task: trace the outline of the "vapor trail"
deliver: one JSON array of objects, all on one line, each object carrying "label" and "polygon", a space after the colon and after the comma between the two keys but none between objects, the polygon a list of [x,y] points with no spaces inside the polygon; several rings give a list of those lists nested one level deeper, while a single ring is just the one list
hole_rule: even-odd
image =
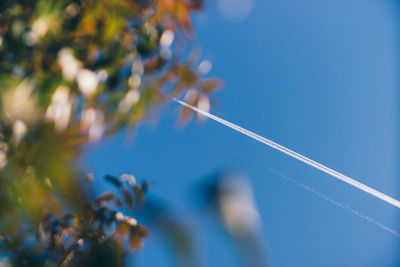
[{"label": "vapor trail", "polygon": [[368,186],[353,179],[347,176],[325,166],[291,150],[270,140],[236,125],[225,120],[193,106],[182,101],[174,98],[174,100],[180,104],[189,108],[201,114],[222,124],[231,128],[256,140],[269,146],[303,162],[332,176],[355,187],[380,199],[400,209],[400,201],[393,198]]},{"label": "vapor trail", "polygon": [[204,137],[207,139],[223,147],[228,150],[232,153],[243,158],[281,178],[294,184],[299,187],[308,191],[312,193],[326,201],[330,202],[330,203],[339,207],[365,220],[398,237],[400,237],[400,234],[388,226],[385,225],[364,214],[359,211],[337,201],[302,183],[299,182],[292,178],[280,173],[269,167],[257,161],[242,153],[237,151],[230,147],[218,142],[210,137]]},{"label": "vapor trail", "polygon": [[271,172],[276,175],[306,190],[331,203],[332,204],[344,209],[353,214],[379,227],[384,230],[389,232],[394,235],[400,238],[400,234],[394,230],[387,226],[362,213],[359,211],[341,203],[327,196],[312,188],[293,179],[277,172],[271,169],[270,170]]}]

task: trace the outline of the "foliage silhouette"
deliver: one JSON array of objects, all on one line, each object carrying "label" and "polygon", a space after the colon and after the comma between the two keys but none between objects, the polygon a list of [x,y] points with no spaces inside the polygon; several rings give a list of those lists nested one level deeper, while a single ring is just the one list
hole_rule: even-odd
[{"label": "foliage silhouette", "polygon": [[[93,176],[80,167],[79,158],[88,144],[114,134],[128,127],[135,127],[155,109],[173,97],[186,93],[186,100],[191,104],[209,107],[209,95],[221,86],[220,79],[204,78],[205,71],[196,67],[198,55],[187,52],[194,35],[191,17],[194,12],[202,10],[203,2],[198,0],[107,0],[37,0],[3,0],[0,4],[0,196],[2,203],[0,210],[0,253],[8,264],[19,266],[121,266],[125,257],[130,251],[141,247],[143,239],[149,236],[148,230],[136,220],[134,212],[144,204],[144,196],[148,186],[147,182],[138,183],[132,175],[106,176],[105,180],[115,187],[118,193],[107,192],[99,196],[95,195],[90,184]],[[181,120],[186,121],[191,114],[187,109],[181,113]]]}]

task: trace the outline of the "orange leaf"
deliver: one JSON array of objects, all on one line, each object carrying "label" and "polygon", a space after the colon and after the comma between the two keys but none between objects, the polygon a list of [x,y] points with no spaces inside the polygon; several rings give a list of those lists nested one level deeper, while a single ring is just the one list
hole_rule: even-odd
[{"label": "orange leaf", "polygon": [[208,92],[210,92],[220,88],[224,85],[223,84],[222,80],[214,78],[209,78],[211,79],[207,79],[202,82],[202,87],[203,91]]}]

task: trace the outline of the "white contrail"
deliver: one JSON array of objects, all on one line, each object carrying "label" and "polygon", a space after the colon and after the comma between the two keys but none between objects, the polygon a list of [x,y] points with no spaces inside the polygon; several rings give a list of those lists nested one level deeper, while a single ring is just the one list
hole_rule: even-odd
[{"label": "white contrail", "polygon": [[270,167],[270,171],[276,175],[302,188],[312,193],[313,193],[319,197],[339,207],[344,209],[353,214],[379,227],[384,230],[389,232],[394,235],[400,238],[400,234],[394,230],[387,226],[362,213],[361,212],[341,203],[327,196],[312,188],[293,179],[277,172],[273,170]]},{"label": "white contrail", "polygon": [[324,200],[329,202],[365,220],[398,237],[400,237],[399,233],[388,226],[385,225],[364,214],[359,211],[337,201],[302,183],[299,182],[294,179],[287,176],[276,171],[270,167],[266,166],[266,165],[259,162],[242,153],[237,151],[230,147],[218,142],[210,137],[204,137],[207,139],[223,147],[228,150],[232,153],[242,157],[248,161],[264,169],[269,171],[275,175],[281,178],[294,184],[299,187],[308,191],[323,199]]},{"label": "white contrail", "polygon": [[250,137],[269,146],[301,161],[332,176],[353,186],[382,200],[400,209],[400,201],[393,198],[368,186],[357,181],[347,176],[325,166],[291,150],[270,140],[227,121],[209,113],[205,111],[195,107],[182,101],[174,98],[174,101],[195,111],[224,125],[229,127]]}]

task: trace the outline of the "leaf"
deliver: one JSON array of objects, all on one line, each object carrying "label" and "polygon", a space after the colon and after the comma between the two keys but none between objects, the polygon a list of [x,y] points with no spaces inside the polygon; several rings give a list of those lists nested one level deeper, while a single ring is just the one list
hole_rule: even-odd
[{"label": "leaf", "polygon": [[115,198],[114,194],[113,194],[109,192],[107,193],[106,193],[94,199],[94,202],[98,204],[100,204],[105,201],[110,201],[114,199]]},{"label": "leaf", "polygon": [[130,193],[129,191],[125,190],[126,189],[122,190],[122,192],[124,196],[125,201],[129,209],[132,210],[134,209],[134,199]]},{"label": "leaf", "polygon": [[122,187],[122,183],[119,179],[115,177],[110,175],[106,175],[105,178],[106,181],[110,183],[119,188]]},{"label": "leaf", "polygon": [[130,229],[129,230],[129,225],[127,223],[123,222],[121,222],[117,227],[115,231],[114,230],[114,235],[116,236],[120,235],[122,236],[128,234]]},{"label": "leaf", "polygon": [[140,187],[136,185],[134,186],[134,190],[137,202],[139,207],[142,207],[144,203],[144,193]]},{"label": "leaf", "polygon": [[143,193],[146,193],[149,187],[149,183],[147,181],[143,181],[142,184],[142,185],[141,189]]},{"label": "leaf", "polygon": [[144,227],[140,225],[135,226],[131,227],[129,241],[129,246],[131,250],[135,249],[139,249],[142,247],[143,243],[143,238],[149,237],[150,235],[147,229]]},{"label": "leaf", "polygon": [[222,80],[214,78],[211,78],[204,80],[201,87],[202,87],[203,91],[207,92],[211,92],[220,88],[224,85],[223,84]]}]

